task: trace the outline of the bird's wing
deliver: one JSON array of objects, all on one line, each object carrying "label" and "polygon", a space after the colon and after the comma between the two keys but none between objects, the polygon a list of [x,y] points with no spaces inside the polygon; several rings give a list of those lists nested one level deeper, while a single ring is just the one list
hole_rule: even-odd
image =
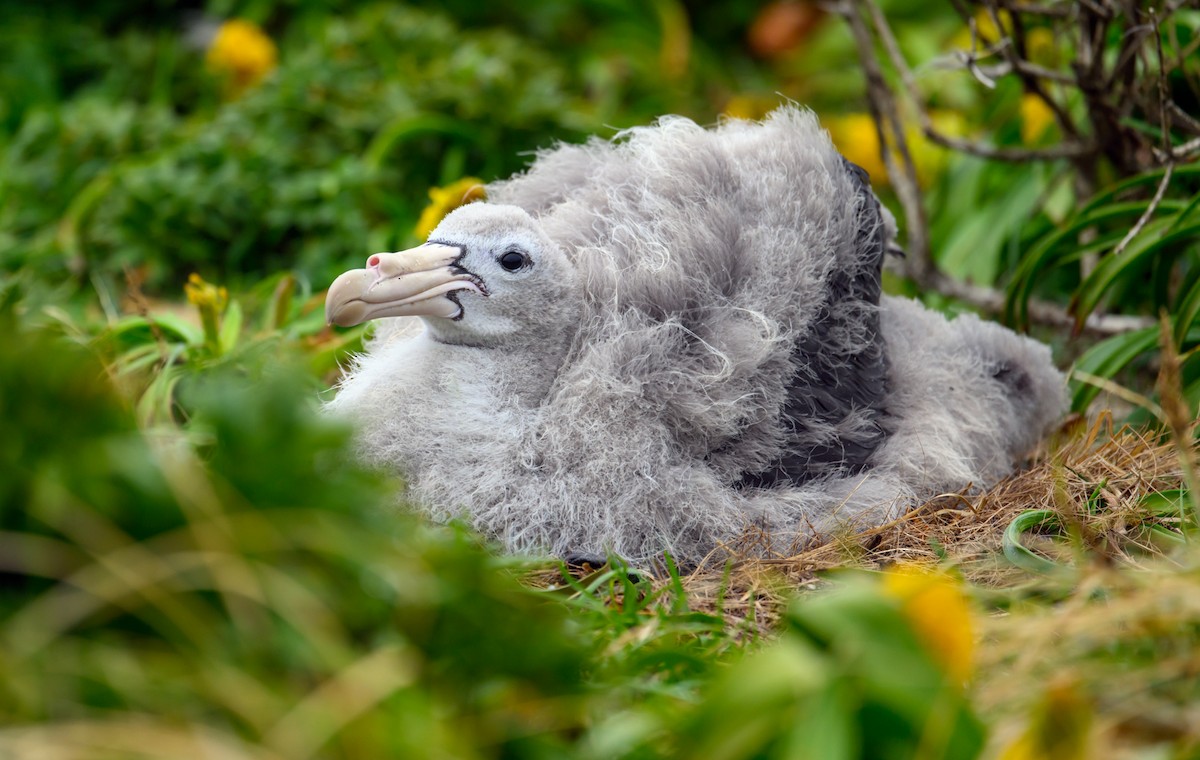
[{"label": "bird's wing", "polygon": [[[799,369],[789,385],[784,414],[806,433],[765,469],[744,474],[740,485],[764,487],[783,482],[795,484],[826,475],[844,475],[865,469],[874,453],[887,437],[881,422],[888,385],[888,362],[879,322],[882,264],[891,233],[864,170],[846,160],[845,165],[853,180],[856,203],[853,257],[830,273],[827,283],[828,300],[793,352]],[[848,341],[838,337],[853,335]]]},{"label": "bird's wing", "polygon": [[615,392],[643,394],[647,420],[666,426],[685,455],[704,458],[731,483],[765,486],[783,480],[794,482],[862,467],[883,436],[877,420],[886,383],[886,362],[878,331],[879,269],[885,246],[884,221],[862,175],[841,158],[811,112],[785,106],[760,123],[732,120],[707,130],[682,117],[666,117],[653,126],[629,130],[611,142],[596,141],[543,153],[527,174],[500,186],[492,200],[520,205],[538,217],[549,236],[573,258],[585,281],[587,307],[574,360],[577,369],[606,378]]}]

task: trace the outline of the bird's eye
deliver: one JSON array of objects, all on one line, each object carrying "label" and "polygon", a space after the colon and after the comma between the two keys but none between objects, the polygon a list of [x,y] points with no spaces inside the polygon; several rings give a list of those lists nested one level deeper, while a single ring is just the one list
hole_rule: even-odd
[{"label": "bird's eye", "polygon": [[528,259],[526,255],[519,251],[507,251],[500,256],[498,260],[499,264],[507,271],[514,272],[528,264]]}]

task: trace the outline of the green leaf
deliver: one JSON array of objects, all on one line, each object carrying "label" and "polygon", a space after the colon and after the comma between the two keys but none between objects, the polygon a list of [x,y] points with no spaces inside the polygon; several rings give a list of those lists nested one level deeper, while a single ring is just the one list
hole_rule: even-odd
[{"label": "green leaf", "polygon": [[173,419],[174,391],[185,374],[180,366],[172,364],[165,367],[151,383],[137,403],[137,417],[141,428],[150,428],[171,423]]},{"label": "green leaf", "polygon": [[1188,333],[1200,314],[1200,266],[1194,266],[1181,286],[1176,300],[1172,317],[1173,327],[1173,336],[1177,350],[1181,350]]},{"label": "green leaf", "polygon": [[1045,180],[1033,173],[1027,173],[1020,176],[1011,189],[989,206],[976,208],[970,215],[955,220],[955,226],[942,245],[937,259],[941,269],[951,276],[986,283],[994,282],[1001,266],[1001,256],[1004,242],[1020,230],[1033,213],[1040,199]]},{"label": "green leaf", "polygon": [[[1166,169],[1158,169],[1122,181],[1093,196],[1081,210],[1080,214],[1086,214],[1101,206],[1105,205],[1112,199],[1133,188],[1149,184],[1154,184],[1161,182]],[[1172,179],[1177,180],[1184,177],[1200,176],[1200,162],[1180,166],[1176,166],[1173,172]],[[1139,205],[1145,206],[1145,202]]]},{"label": "green leaf", "polygon": [[106,197],[113,184],[114,173],[110,170],[99,174],[80,191],[71,201],[60,223],[57,234],[57,241],[65,252],[74,269],[81,269],[86,261],[86,256],[81,243],[83,227],[101,200]]},{"label": "green leaf", "polygon": [[[1137,357],[1152,350],[1158,345],[1159,331],[1157,327],[1149,327],[1143,329],[1114,336],[1100,342],[1084,353],[1076,363],[1075,368],[1093,375],[1111,379]],[[1100,389],[1094,385],[1083,383],[1077,383],[1072,394],[1072,410],[1083,411],[1099,393]]]},{"label": "green leaf", "polygon": [[1023,534],[1036,528],[1047,527],[1061,533],[1061,522],[1058,514],[1050,510],[1028,510],[1018,515],[1007,527],[1002,539],[1002,546],[1005,557],[1013,564],[1030,572],[1042,574],[1052,573],[1062,566],[1034,552],[1022,544]]},{"label": "green leaf", "polygon": [[178,316],[165,312],[145,316],[131,316],[123,317],[104,332],[102,337],[112,340],[119,340],[135,337],[140,333],[149,339],[157,341],[156,331],[165,339],[179,341],[189,345],[200,345],[203,341],[203,334],[199,327]]},{"label": "green leaf", "polygon": [[861,756],[861,742],[858,736],[859,728],[853,720],[856,699],[846,679],[830,680],[824,692],[813,697],[794,723],[784,732],[778,757],[799,760],[853,760]]},{"label": "green leaf", "polygon": [[360,326],[344,333],[339,333],[336,339],[322,344],[321,348],[312,354],[309,361],[309,368],[316,375],[323,376],[337,368],[341,361],[347,359],[353,354],[362,351],[367,330],[367,326]]},{"label": "green leaf", "polygon": [[1138,508],[1159,516],[1182,516],[1186,505],[1190,498],[1187,489],[1170,489],[1147,494],[1138,501]]},{"label": "green leaf", "polygon": [[1175,215],[1175,220],[1167,231],[1172,232],[1185,222],[1197,208],[1200,208],[1200,192],[1193,197],[1193,198],[1186,206]]},{"label": "green leaf", "polygon": [[227,354],[235,348],[239,339],[243,321],[243,311],[238,301],[234,300],[230,302],[224,313],[219,335],[220,351],[222,355]]},{"label": "green leaf", "polygon": [[454,137],[471,144],[477,143],[480,134],[469,125],[459,120],[435,114],[421,114],[416,116],[406,115],[402,116],[385,125],[370,143],[364,154],[364,164],[373,171],[378,170],[390,152],[407,141],[421,136],[433,134]]},{"label": "green leaf", "polygon": [[280,279],[273,292],[268,305],[267,318],[265,329],[273,331],[281,329],[289,320],[297,284],[295,276],[290,273],[285,273]]},{"label": "green leaf", "polygon": [[165,363],[161,347],[156,343],[147,343],[138,346],[120,355],[114,362],[118,376],[134,374],[150,368],[160,363]]},{"label": "green leaf", "polygon": [[[1145,212],[1146,202],[1112,204],[1097,207],[1076,215],[1066,227],[1050,233],[1039,240],[1022,259],[1009,286],[1005,309],[1005,320],[1023,326],[1028,323],[1027,306],[1035,287],[1048,271],[1077,259],[1086,251],[1093,250],[1094,241],[1086,246],[1078,243],[1078,238],[1085,230],[1113,221],[1129,217],[1136,218]],[[1104,240],[1118,241],[1124,236],[1124,231],[1104,236]],[[1160,208],[1183,208],[1181,203],[1164,201]]]},{"label": "green leaf", "polygon": [[[1140,499],[1132,519],[1144,530],[1147,539],[1165,548],[1171,548],[1187,544],[1188,540],[1187,530],[1196,528],[1194,517],[1195,505],[1188,490],[1180,488],[1148,493]],[[1162,518],[1177,521],[1176,526],[1184,531],[1174,530],[1167,526],[1154,522],[1152,518]],[[1149,519],[1141,519],[1143,514],[1149,515]]]},{"label": "green leaf", "polygon": [[1104,258],[1076,292],[1071,309],[1076,316],[1076,329],[1081,329],[1086,317],[1095,309],[1106,292],[1123,279],[1135,276],[1152,262],[1156,256],[1172,258],[1181,254],[1185,248],[1185,243],[1200,237],[1200,224],[1189,225],[1170,233],[1165,233],[1173,220],[1169,218],[1151,221],[1136,235],[1124,251]]}]

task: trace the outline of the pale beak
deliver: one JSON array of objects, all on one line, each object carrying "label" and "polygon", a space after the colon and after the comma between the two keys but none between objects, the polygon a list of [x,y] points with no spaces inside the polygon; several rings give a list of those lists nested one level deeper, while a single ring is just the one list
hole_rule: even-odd
[{"label": "pale beak", "polygon": [[470,290],[486,297],[487,292],[479,278],[454,264],[463,252],[455,246],[431,243],[401,252],[373,254],[367,261],[367,267],[342,273],[330,286],[326,300],[327,323],[348,327],[381,317],[410,316],[430,316],[455,319],[461,316],[463,310],[453,294],[459,291]]}]

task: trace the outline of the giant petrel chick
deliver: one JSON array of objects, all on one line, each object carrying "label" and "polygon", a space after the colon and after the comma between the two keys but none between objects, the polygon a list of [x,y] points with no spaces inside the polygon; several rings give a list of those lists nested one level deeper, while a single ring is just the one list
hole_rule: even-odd
[{"label": "giant petrel chick", "polygon": [[950,321],[912,301],[880,296],[880,268],[895,227],[856,168],[841,158],[810,112],[788,106],[757,123],[730,119],[709,130],[676,116],[583,145],[561,145],[541,153],[526,173],[487,187],[489,202],[467,205],[448,215],[421,247],[376,255],[332,283],[327,300],[328,319],[341,326],[382,319],[367,350],[348,372],[330,409],[354,420],[363,459],[405,475],[410,502],[440,521],[461,518],[514,552],[617,553],[637,562],[668,552],[690,562],[722,550],[788,553],[843,523],[872,524],[938,492],[985,485],[1008,473],[1064,410],[1064,383],[1045,346],[967,314]]}]

